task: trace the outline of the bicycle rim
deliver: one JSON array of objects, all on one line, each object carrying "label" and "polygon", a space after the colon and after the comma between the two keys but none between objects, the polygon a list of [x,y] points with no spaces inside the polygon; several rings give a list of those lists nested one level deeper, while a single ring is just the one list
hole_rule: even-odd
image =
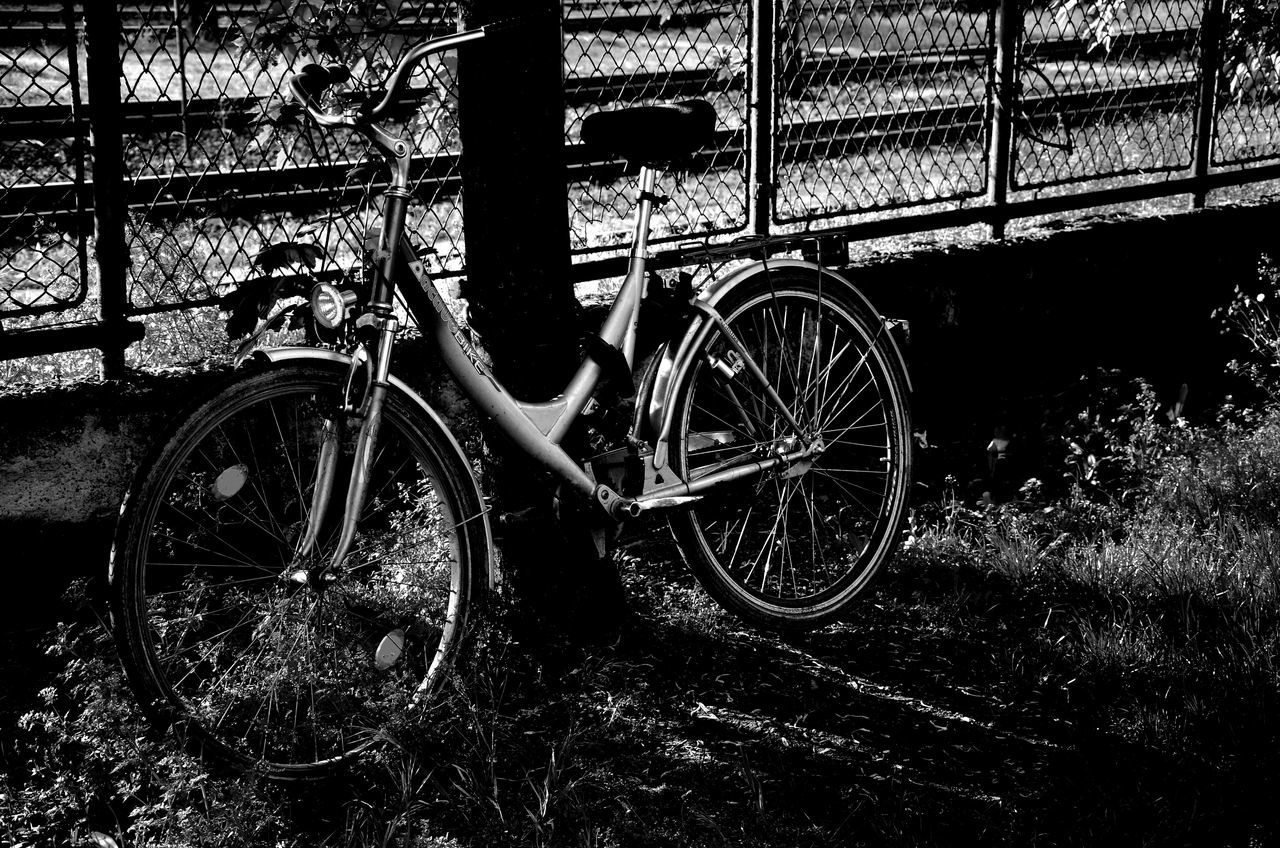
[{"label": "bicycle rim", "polygon": [[346,428],[338,442],[342,458],[314,552],[301,558],[297,553],[311,510],[325,423],[338,420],[337,380],[322,371],[283,369],[237,384],[195,415],[164,450],[137,497],[119,582],[119,603],[134,657],[131,669],[161,710],[180,723],[203,752],[244,765],[256,764],[277,777],[317,775],[366,748],[386,724],[435,685],[460,634],[472,576],[464,519],[476,514],[459,483],[458,463],[433,443],[431,428],[394,394],[388,397],[356,543],[340,569],[326,569],[340,524],[356,427]]}]

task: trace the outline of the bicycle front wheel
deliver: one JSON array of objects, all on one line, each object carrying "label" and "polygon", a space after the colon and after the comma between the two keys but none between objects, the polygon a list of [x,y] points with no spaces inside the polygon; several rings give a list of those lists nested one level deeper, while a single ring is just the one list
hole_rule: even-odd
[{"label": "bicycle front wheel", "polygon": [[[141,475],[123,510],[111,563],[113,616],[129,678],[152,717],[178,729],[199,753],[240,768],[258,767],[275,779],[319,777],[365,749],[393,715],[434,690],[462,636],[468,604],[480,587],[487,554],[479,499],[468,467],[443,429],[398,392],[389,392],[355,544],[341,567],[328,568],[341,522],[356,428],[342,425],[342,370],[292,362],[237,379],[184,420]],[[332,492],[311,548],[301,543],[310,525],[322,443],[339,456]]]},{"label": "bicycle front wheel", "polygon": [[[746,282],[716,306],[799,424],[823,446],[819,454],[785,469],[713,491],[693,507],[671,517],[671,526],[684,556],[708,592],[729,610],[758,624],[784,628],[812,628],[831,621],[870,584],[897,544],[909,494],[911,457],[909,411],[905,376],[882,319],[868,310],[843,279],[817,270],[783,267]],[[719,469],[795,450],[801,441],[718,329],[694,355],[695,359],[676,402],[671,451],[672,469],[686,481]]]}]

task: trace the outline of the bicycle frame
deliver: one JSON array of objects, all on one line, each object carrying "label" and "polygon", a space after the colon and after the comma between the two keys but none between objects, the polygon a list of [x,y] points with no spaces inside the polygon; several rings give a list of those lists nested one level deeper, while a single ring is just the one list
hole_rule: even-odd
[{"label": "bicycle frame", "polygon": [[[585,408],[600,381],[603,367],[591,357],[586,357],[561,394],[548,402],[528,403],[515,398],[490,372],[458,325],[407,242],[401,242],[402,267],[408,270],[413,284],[398,288],[422,330],[470,399],[479,406],[518,447],[581,494],[594,499],[615,517],[634,515],[646,509],[674,505],[672,498],[696,498],[715,486],[810,456],[813,448],[802,448],[727,469],[688,482],[678,480],[666,465],[665,432],[657,450],[649,457],[645,491],[634,499],[620,497],[612,488],[597,481],[559,446],[562,439]],[[635,343],[644,288],[648,238],[656,171],[648,166],[640,168],[640,206],[630,253],[629,270],[599,334],[605,343],[620,349],[630,370],[635,368]],[[745,366],[799,437],[805,433],[747,350],[713,307],[695,302],[694,306],[706,319],[699,341],[718,328],[742,357]],[[697,342],[687,345],[686,358],[698,347]]]}]

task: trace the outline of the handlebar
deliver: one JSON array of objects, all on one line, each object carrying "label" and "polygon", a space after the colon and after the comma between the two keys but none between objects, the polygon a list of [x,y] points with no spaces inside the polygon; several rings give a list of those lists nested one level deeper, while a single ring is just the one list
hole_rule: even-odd
[{"label": "handlebar", "polygon": [[389,107],[399,98],[417,66],[428,56],[482,39],[486,34],[486,26],[425,41],[410,50],[399,63],[391,76],[379,102],[373,106],[363,105],[357,115],[333,115],[321,110],[317,99],[329,87],[348,81],[352,76],[345,66],[308,64],[289,79],[289,87],[293,95],[319,124],[328,127],[354,127],[381,118]]}]

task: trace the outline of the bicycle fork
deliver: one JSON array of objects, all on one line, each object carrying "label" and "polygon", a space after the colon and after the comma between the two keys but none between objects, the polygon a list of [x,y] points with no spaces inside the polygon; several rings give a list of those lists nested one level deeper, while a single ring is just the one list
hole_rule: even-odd
[{"label": "bicycle fork", "polygon": [[[391,356],[399,321],[393,316],[376,317],[371,314],[365,318],[378,329],[377,354],[370,360],[363,346],[357,349],[345,386],[342,409],[324,424],[318,453],[316,479],[307,526],[296,552],[296,559],[301,561],[315,552],[325,514],[332,499],[341,451],[345,418],[352,417],[360,420],[337,545],[327,563],[321,566],[321,574],[339,574],[355,540],[358,517],[364,506],[388,388]],[[360,370],[365,370],[366,385],[358,408],[352,403],[352,394]]]}]

